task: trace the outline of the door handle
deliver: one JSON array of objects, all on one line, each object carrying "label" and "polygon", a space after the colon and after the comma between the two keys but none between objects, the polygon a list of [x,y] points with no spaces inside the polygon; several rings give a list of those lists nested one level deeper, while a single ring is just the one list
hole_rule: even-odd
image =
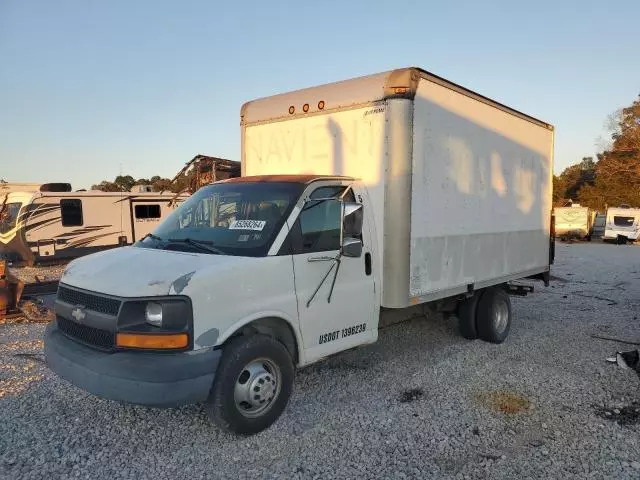
[{"label": "door handle", "polygon": [[372,272],[372,268],[371,253],[367,252],[364,257],[365,267],[365,275],[370,276]]},{"label": "door handle", "polygon": [[324,256],[321,256],[317,257],[309,257],[307,261],[310,262],[319,262],[334,261],[338,259],[336,257]]}]

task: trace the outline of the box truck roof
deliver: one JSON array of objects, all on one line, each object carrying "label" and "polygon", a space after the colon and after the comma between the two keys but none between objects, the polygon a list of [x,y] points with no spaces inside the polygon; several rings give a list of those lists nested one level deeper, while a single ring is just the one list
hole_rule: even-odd
[{"label": "box truck roof", "polygon": [[312,114],[327,110],[336,110],[352,108],[361,105],[393,98],[415,98],[419,80],[423,78],[481,102],[546,128],[553,130],[553,126],[543,121],[521,112],[452,82],[420,68],[408,67],[319,86],[312,87],[246,102],[241,109],[241,126]]}]

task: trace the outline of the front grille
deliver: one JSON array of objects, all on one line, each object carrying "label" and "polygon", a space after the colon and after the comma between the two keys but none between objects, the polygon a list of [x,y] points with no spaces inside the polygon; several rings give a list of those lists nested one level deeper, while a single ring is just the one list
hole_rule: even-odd
[{"label": "front grille", "polygon": [[117,316],[121,303],[119,300],[98,295],[87,293],[69,288],[59,285],[57,296],[59,300],[72,305],[80,305],[90,310],[113,316]]},{"label": "front grille", "polygon": [[57,325],[60,331],[78,341],[89,346],[104,350],[113,350],[115,345],[114,337],[114,333],[88,326],[79,324],[73,321],[57,316]]}]

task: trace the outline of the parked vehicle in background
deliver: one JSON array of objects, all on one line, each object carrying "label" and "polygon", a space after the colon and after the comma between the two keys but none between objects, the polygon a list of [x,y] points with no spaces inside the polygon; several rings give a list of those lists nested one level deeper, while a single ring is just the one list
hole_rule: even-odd
[{"label": "parked vehicle in background", "polygon": [[548,281],[552,255],[552,215],[553,126],[420,69],[406,68],[247,102],[241,109],[242,176],[203,187],[181,205],[149,235],[132,246],[75,259],[62,276],[56,302],[57,321],[48,327],[45,337],[45,360],[53,370],[76,385],[101,397],[146,405],[165,406],[204,401],[210,418],[223,428],[242,433],[255,433],[268,427],[281,415],[292,391],[295,367],[304,367],[338,352],[377,341],[379,321],[386,315],[410,317],[428,307],[457,313],[462,336],[501,344],[510,331],[512,313],[509,293],[526,293],[527,289],[510,282],[532,276]]},{"label": "parked vehicle in background", "polygon": [[620,207],[616,208],[608,208],[606,216],[606,225],[604,235],[604,240],[614,240],[620,244],[626,243],[628,241],[636,241],[640,239],[640,209],[637,208]]},{"label": "parked vehicle in background", "polygon": [[573,204],[572,206],[566,207],[554,207],[555,221],[555,236],[563,239],[576,238],[586,240],[591,240],[591,235],[595,213],[587,207],[583,207],[578,204]]},{"label": "parked vehicle in background", "polygon": [[604,236],[606,225],[606,212],[602,213],[598,212],[595,216],[592,228],[592,232],[591,234],[592,238],[602,239]]},{"label": "parked vehicle in background", "polygon": [[[135,186],[132,192],[72,191],[70,183],[36,185],[30,184],[16,184],[0,185],[0,256],[15,262],[29,264],[44,261],[70,259],[105,249],[134,243],[152,231],[176,206],[170,207],[169,203],[176,195],[170,192],[162,193],[150,192],[146,186]],[[176,199],[178,203],[189,196],[183,195]]]}]

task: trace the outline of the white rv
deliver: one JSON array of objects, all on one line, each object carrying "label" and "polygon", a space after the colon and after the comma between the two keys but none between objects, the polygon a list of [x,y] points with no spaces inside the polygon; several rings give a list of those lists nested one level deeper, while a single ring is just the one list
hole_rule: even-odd
[{"label": "white rv", "polygon": [[577,238],[590,240],[591,236],[591,232],[595,215],[588,207],[583,207],[577,204],[567,207],[558,207],[554,208],[555,224],[555,236],[562,238]]},{"label": "white rv", "polygon": [[615,240],[619,243],[625,243],[628,241],[636,241],[640,240],[640,209],[636,208],[608,208],[607,210],[604,236],[604,240]]},{"label": "white rv", "polygon": [[[0,256],[15,261],[29,264],[45,260],[69,259],[108,248],[131,244],[153,230],[175,207],[169,206],[169,202],[176,196],[172,193],[79,191],[72,193],[70,184],[0,184]],[[184,195],[175,199],[180,202],[188,196]]]},{"label": "white rv", "polygon": [[201,187],[146,238],[131,246],[83,257],[70,263],[61,279],[55,306],[57,317],[45,334],[46,363],[62,377],[90,392],[109,399],[158,406],[205,402],[208,414],[219,426],[239,433],[254,433],[269,427],[285,409],[293,388],[294,370],[350,348],[376,342],[382,312],[404,317],[430,306],[457,312],[462,336],[502,343],[510,331],[512,313],[509,294],[518,288],[510,281],[538,275],[548,281],[551,259],[553,130],[552,126],[422,70],[407,68],[248,102],[241,110],[242,176]]}]

